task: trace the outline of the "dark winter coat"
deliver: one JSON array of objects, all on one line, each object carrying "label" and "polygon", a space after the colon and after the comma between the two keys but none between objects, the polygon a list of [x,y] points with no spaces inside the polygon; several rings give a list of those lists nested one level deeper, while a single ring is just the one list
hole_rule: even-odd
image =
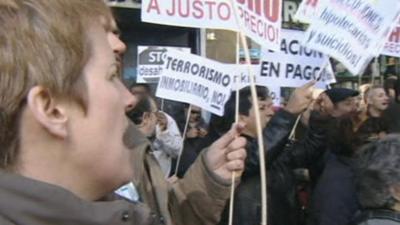
[{"label": "dark winter coat", "polygon": [[[274,115],[264,131],[263,134],[265,145],[268,182],[268,225],[295,225],[297,221],[297,215],[296,187],[293,169],[306,167],[311,163],[322,155],[325,148],[325,122],[315,113],[313,113],[310,129],[305,139],[288,145],[288,136],[296,120],[296,116],[282,110]],[[238,188],[235,196],[234,225],[259,225],[261,217],[261,201],[258,145],[256,139],[248,138],[247,150],[248,156],[246,160],[246,168],[242,177],[242,181]],[[219,224],[226,224],[225,220]]]},{"label": "dark winter coat", "polygon": [[311,216],[309,223],[311,225],[347,225],[360,207],[356,195],[356,191],[354,181],[354,173],[351,164],[351,158],[343,156],[339,156],[331,152],[327,152],[325,158],[325,168],[316,185],[312,199]]}]

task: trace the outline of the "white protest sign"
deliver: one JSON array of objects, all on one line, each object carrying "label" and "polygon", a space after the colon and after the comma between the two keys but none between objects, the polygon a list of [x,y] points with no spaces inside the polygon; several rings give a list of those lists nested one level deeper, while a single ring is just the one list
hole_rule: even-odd
[{"label": "white protest sign", "polygon": [[400,57],[400,23],[397,23],[399,24],[395,27],[394,28],[389,36],[389,38],[387,42],[385,44],[384,48],[382,52],[383,55],[393,56],[396,57]]},{"label": "white protest sign", "polygon": [[[202,28],[224,29],[238,31],[239,27],[236,21],[233,8],[228,0],[142,0],[142,4],[141,17],[143,22],[146,22],[169,25]],[[272,49],[278,49],[280,37],[282,0],[259,0],[255,1],[251,0],[233,0],[237,2],[237,12],[245,30],[246,35],[267,48]]]},{"label": "white protest sign", "polygon": [[[240,90],[246,87],[250,86],[250,81],[249,70],[248,65],[239,64],[226,64],[227,68],[231,68],[228,70],[233,71],[233,76],[232,91],[239,90]],[[251,65],[251,68],[252,72],[256,75],[252,75],[254,76],[255,85],[267,87],[269,91],[269,95],[272,99],[275,106],[280,104],[280,99],[281,91],[280,86],[276,86],[272,84],[267,84],[260,79],[260,66],[258,65]]]},{"label": "white protest sign", "polygon": [[341,62],[354,74],[358,74],[362,71],[372,58],[380,53],[393,23],[400,13],[400,1],[396,0],[350,0],[323,0],[318,3],[318,15],[315,17],[307,30],[304,42],[306,46],[325,53],[335,58]]},{"label": "white protest sign", "polygon": [[224,111],[224,106],[231,94],[232,79],[234,72],[224,64],[195,55],[182,52],[170,49],[164,55],[164,65],[157,89],[156,96],[161,98],[184,102],[198,106],[217,115],[222,116]]},{"label": "white protest sign", "polygon": [[318,3],[322,0],[303,0],[299,6],[294,18],[302,22],[307,23],[311,23],[313,19],[317,16],[318,10],[317,12],[318,7]]},{"label": "white protest sign", "polygon": [[281,14],[282,8],[282,0],[260,0],[256,1],[250,0],[232,0],[236,1],[237,11],[242,25],[244,29],[244,33],[253,40],[262,46],[268,49],[274,50],[278,50],[281,37],[281,24],[282,18]]},{"label": "white protest sign", "polygon": [[328,59],[327,56],[317,51],[306,48],[301,45],[301,41],[304,36],[304,32],[291,30],[282,30],[281,50],[277,52],[274,52],[263,49],[261,55],[261,62],[259,71],[260,71],[258,78],[257,76],[258,83],[265,83],[265,85],[271,85],[287,87],[298,87],[312,80],[319,80],[316,85],[318,88],[324,88],[326,84],[320,79],[327,76],[324,71],[320,73],[321,67],[325,67]]},{"label": "white protest sign", "polygon": [[268,86],[269,95],[271,98],[273,102],[273,105],[276,106],[280,106],[281,104],[281,87],[279,86]]},{"label": "white protest sign", "polygon": [[330,62],[328,61],[326,65],[321,72],[320,77],[320,81],[328,85],[332,84],[337,82],[332,66]]},{"label": "white protest sign", "polygon": [[178,47],[151,46],[138,46],[137,67],[137,72],[136,83],[157,83],[162,72],[162,68],[164,63],[163,60],[163,54],[169,49],[173,49],[182,51],[190,53],[190,48]]},{"label": "white protest sign", "polygon": [[[251,81],[250,83],[249,69],[248,65],[242,64],[225,64],[228,69],[229,67],[229,71],[233,71],[232,75],[233,75],[232,91],[239,90],[245,87],[250,86]],[[260,73],[260,69],[259,65],[251,65],[251,72],[253,72],[254,80],[256,85],[264,85],[257,82],[259,81],[258,77]]]}]

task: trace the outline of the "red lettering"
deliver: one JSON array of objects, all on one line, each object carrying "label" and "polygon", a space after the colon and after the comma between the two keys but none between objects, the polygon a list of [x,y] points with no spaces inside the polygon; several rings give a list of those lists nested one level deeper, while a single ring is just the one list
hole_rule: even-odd
[{"label": "red lettering", "polygon": [[213,17],[213,12],[212,14],[213,10],[213,6],[217,3],[213,1],[206,1],[205,4],[207,4],[209,7],[209,13],[210,11],[209,19],[211,19],[212,21]]},{"label": "red lettering", "polygon": [[262,9],[261,0],[255,0],[255,10],[257,14],[261,16]]},{"label": "red lettering", "polygon": [[[231,7],[229,3],[212,0],[170,0],[170,4],[166,10],[167,15],[171,16],[175,16],[183,18],[189,18],[189,17],[197,19],[207,19],[211,20],[216,19],[226,21],[230,19],[232,14]],[[150,9],[158,9],[157,0],[152,0],[151,4]]]},{"label": "red lettering", "polygon": [[175,14],[175,0],[172,1],[172,5],[171,9],[166,11],[169,16],[174,16]]},{"label": "red lettering", "polygon": [[277,22],[280,17],[281,11],[281,4],[282,0],[236,0],[236,1],[243,6],[247,1],[247,9],[250,11],[254,12],[260,16],[263,12],[265,18],[272,22]]},{"label": "red lettering", "polygon": [[186,12],[183,12],[184,4],[183,5],[183,0],[179,0],[178,9],[179,9],[178,11],[180,16],[184,18],[189,16],[190,10],[190,5],[189,1],[191,0],[187,0],[186,3]]},{"label": "red lettering", "polygon": [[318,2],[318,0],[308,0],[306,3],[306,5],[311,5],[312,7],[316,7],[316,6]]},{"label": "red lettering", "polygon": [[396,42],[396,43],[400,41],[400,27],[396,27],[392,32],[390,35],[389,40],[391,42]]},{"label": "red lettering", "polygon": [[247,6],[249,10],[254,11],[253,4],[253,0],[248,0],[247,2]]},{"label": "red lettering", "polygon": [[281,13],[281,9],[280,8],[281,4],[281,0],[264,0],[264,14],[265,18],[272,22],[277,22]]},{"label": "red lettering", "polygon": [[157,0],[151,0],[150,4],[149,2],[149,7],[147,9],[147,13],[151,12],[150,11],[150,10],[155,9],[157,12],[157,14],[160,14],[160,11]]},{"label": "red lettering", "polygon": [[[224,20],[228,20],[231,16],[230,5],[226,4],[228,3],[223,2],[218,5],[218,15],[220,18],[220,19]],[[225,11],[226,14],[224,15],[221,13],[223,12]],[[222,9],[224,6],[225,10]]]},{"label": "red lettering", "polygon": [[[201,1],[194,1],[193,4],[193,16],[198,19],[202,18],[204,15],[204,11],[203,13],[202,6],[203,6]],[[198,13],[198,14],[196,13],[197,11]]]}]

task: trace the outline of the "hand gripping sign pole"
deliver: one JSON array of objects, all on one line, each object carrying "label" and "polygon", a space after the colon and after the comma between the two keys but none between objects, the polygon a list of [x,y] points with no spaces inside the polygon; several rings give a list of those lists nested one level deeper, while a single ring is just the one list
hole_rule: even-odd
[{"label": "hand gripping sign pole", "polygon": [[[300,113],[297,118],[293,127],[288,138],[288,140],[295,140],[295,132],[299,123],[300,120],[303,115],[303,113]],[[322,73],[324,69],[328,66],[330,66],[330,62],[328,58],[327,60],[323,65],[315,77],[316,77],[316,81],[320,81],[323,75]],[[306,107],[309,108],[312,103],[311,101],[310,104]],[[330,86],[326,86],[329,87],[326,89],[330,89]],[[313,86],[312,88],[314,88]]]},{"label": "hand gripping sign pole", "polygon": [[[237,8],[236,1],[230,0],[230,1],[237,24],[239,28],[239,32],[242,45],[244,50],[245,56],[246,64],[248,68],[248,73],[250,76],[250,84],[252,99],[253,106],[255,110],[257,132],[257,136],[259,148],[260,171],[261,181],[261,198],[262,202],[261,213],[261,225],[267,225],[267,191],[266,187],[267,183],[266,178],[266,168],[265,164],[264,143],[262,135],[262,130],[261,126],[259,108],[258,99],[255,86],[255,82],[251,66],[250,55],[243,27],[239,19],[237,12]],[[229,221],[229,225],[233,224],[232,223],[232,219],[233,211],[234,210],[230,209]],[[236,176],[233,172],[232,177],[233,182]],[[232,184],[232,189],[234,189],[234,181]],[[231,208],[233,208],[233,204],[231,204]],[[233,202],[233,199],[230,200]]]}]

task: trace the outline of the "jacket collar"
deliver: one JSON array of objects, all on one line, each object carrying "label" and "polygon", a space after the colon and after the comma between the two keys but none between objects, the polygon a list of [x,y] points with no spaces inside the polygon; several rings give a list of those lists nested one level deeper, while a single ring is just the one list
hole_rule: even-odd
[{"label": "jacket collar", "polygon": [[0,199],[3,199],[0,203],[0,215],[17,224],[43,225],[52,224],[64,225],[71,224],[87,225],[126,224],[127,220],[142,221],[148,221],[149,209],[141,204],[137,204],[123,200],[104,202],[92,202],[83,200],[67,190],[54,185],[45,183],[21,176],[3,171],[0,171]]},{"label": "jacket collar", "polygon": [[137,126],[132,123],[131,128],[130,126],[131,132],[129,132],[130,136],[128,137],[124,137],[129,144],[131,150],[131,154],[130,156],[134,174],[133,183],[138,186],[142,180],[143,179],[143,175],[145,171],[144,164],[146,156],[146,153],[151,150],[150,147],[150,143],[148,139],[141,133]]}]

